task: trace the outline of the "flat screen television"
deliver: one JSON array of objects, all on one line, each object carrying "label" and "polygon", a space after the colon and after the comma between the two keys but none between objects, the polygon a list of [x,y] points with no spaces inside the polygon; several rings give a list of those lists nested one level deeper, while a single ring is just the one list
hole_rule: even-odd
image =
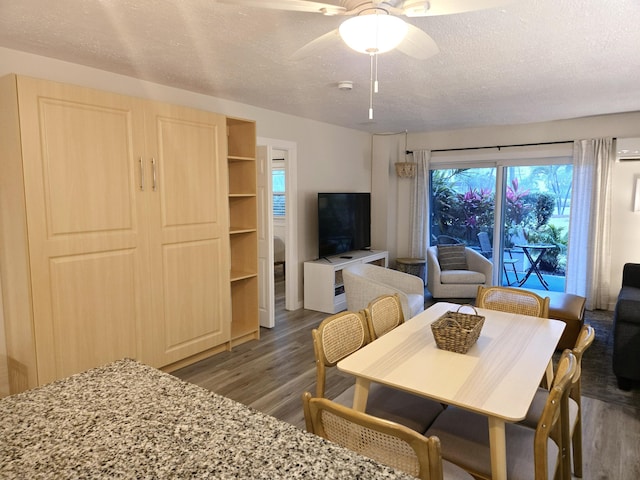
[{"label": "flat screen television", "polygon": [[371,204],[370,193],[318,193],[318,208],[319,258],[326,257],[354,250],[369,249],[371,242],[370,228],[371,218]]}]

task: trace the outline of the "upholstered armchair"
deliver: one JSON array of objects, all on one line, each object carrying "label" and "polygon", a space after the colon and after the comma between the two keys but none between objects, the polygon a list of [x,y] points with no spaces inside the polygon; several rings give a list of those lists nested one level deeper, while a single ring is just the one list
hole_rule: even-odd
[{"label": "upholstered armchair", "polygon": [[463,245],[438,245],[427,248],[427,287],[433,298],[476,298],[478,285],[490,286],[492,282],[492,262],[476,251]]},{"label": "upholstered armchair", "polygon": [[622,286],[618,296],[614,314],[614,320],[613,331],[614,335],[613,352],[613,370],[617,378],[619,387],[624,390],[630,390],[634,381],[640,381],[640,264],[628,263],[623,266]]},{"label": "upholstered armchair", "polygon": [[399,297],[405,321],[411,318],[424,310],[424,287],[423,280],[417,276],[370,264],[357,264],[344,268],[342,272],[348,311],[358,311],[366,308],[371,301],[379,296],[396,293]]}]

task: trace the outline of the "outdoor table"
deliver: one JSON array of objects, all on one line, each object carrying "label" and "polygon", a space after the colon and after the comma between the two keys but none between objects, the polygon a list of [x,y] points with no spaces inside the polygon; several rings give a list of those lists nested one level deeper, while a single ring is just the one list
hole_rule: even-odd
[{"label": "outdoor table", "polygon": [[[535,273],[543,287],[547,290],[549,290],[549,285],[543,277],[538,267],[542,257],[545,252],[550,249],[555,248],[555,245],[549,244],[528,244],[524,245],[516,245],[516,247],[522,249],[525,255],[529,261],[530,265],[523,279],[520,281],[518,286],[522,287],[526,282],[532,273]],[[536,252],[538,257],[533,258],[532,253],[534,256]]]}]

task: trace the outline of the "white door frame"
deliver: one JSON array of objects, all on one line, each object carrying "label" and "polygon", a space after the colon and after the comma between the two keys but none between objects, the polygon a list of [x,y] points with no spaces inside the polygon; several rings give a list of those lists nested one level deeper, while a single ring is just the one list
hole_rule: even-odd
[{"label": "white door frame", "polygon": [[[276,149],[286,151],[285,162],[286,194],[285,206],[286,214],[285,259],[285,310],[295,310],[301,307],[297,300],[299,296],[300,272],[298,262],[297,207],[297,143],[291,141],[259,137],[256,142],[260,146],[268,146],[269,150]],[[268,225],[271,232],[273,231],[272,211],[258,211],[258,224]],[[273,265],[273,249],[269,249],[271,257],[268,261]],[[273,282],[273,276],[267,279],[267,281]],[[270,175],[271,162],[268,162]]]}]

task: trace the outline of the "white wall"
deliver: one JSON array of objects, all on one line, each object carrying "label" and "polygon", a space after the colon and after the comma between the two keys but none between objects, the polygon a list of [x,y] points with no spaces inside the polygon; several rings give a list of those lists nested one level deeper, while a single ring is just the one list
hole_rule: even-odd
[{"label": "white wall", "polygon": [[[543,123],[409,134],[407,145],[408,150],[425,149],[469,148],[474,147],[561,141],[610,136],[620,138],[640,137],[640,112],[633,112]],[[634,192],[634,177],[640,174],[640,161],[632,162],[616,162],[613,171],[613,189],[611,219],[611,237],[612,245],[609,303],[612,308],[621,285],[622,266],[627,262],[640,263],[640,213],[631,211],[632,196]],[[387,217],[383,220],[388,231],[397,231],[396,240],[387,239],[388,243],[384,247],[390,249],[390,258],[404,256],[409,250],[409,236],[408,219],[404,217],[409,215],[409,191],[406,180],[397,178],[391,170],[398,156],[400,137],[375,137],[373,145],[373,184],[381,190],[375,193],[380,196],[386,195],[389,200]]]},{"label": "white wall", "polygon": [[613,189],[611,203],[611,239],[612,245],[610,288],[610,309],[613,309],[616,297],[621,286],[622,270],[625,263],[640,263],[640,212],[633,212],[633,199],[636,194],[635,187],[636,178],[640,177],[640,160],[615,163],[613,171]]},{"label": "white wall", "polygon": [[299,261],[299,298],[296,303],[302,307],[302,262],[317,257],[317,229],[316,192],[321,191],[371,191],[371,142],[369,133],[352,130],[197,93],[186,91],[79,65],[8,49],[0,47],[0,75],[12,73],[41,78],[197,108],[231,116],[255,120],[257,124],[257,135],[261,137],[277,138],[297,143],[298,163],[298,211],[297,222]]}]

